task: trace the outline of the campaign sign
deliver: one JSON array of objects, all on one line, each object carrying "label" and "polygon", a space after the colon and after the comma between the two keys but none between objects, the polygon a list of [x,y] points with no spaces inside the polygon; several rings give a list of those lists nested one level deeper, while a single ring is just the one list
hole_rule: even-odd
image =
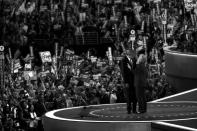
[{"label": "campaign sign", "polygon": [[4,59],[4,46],[0,46],[0,59]]},{"label": "campaign sign", "polygon": [[195,0],[184,0],[184,4],[187,11],[189,11],[193,9],[196,5]]},{"label": "campaign sign", "polygon": [[31,64],[25,64],[25,69],[31,69]]},{"label": "campaign sign", "polygon": [[135,30],[131,30],[130,33],[130,39],[131,41],[135,41],[136,37],[135,34]]},{"label": "campaign sign", "polygon": [[24,76],[25,80],[37,80],[37,73],[34,71],[24,71],[23,74],[23,78]]},{"label": "campaign sign", "polygon": [[3,53],[4,49],[4,46],[0,46],[0,86],[3,88],[5,85],[4,72],[4,65],[5,67],[4,60],[4,51]]},{"label": "campaign sign", "polygon": [[114,3],[117,4],[121,4],[122,2],[122,0],[114,0]]},{"label": "campaign sign", "polygon": [[154,3],[158,3],[162,1],[160,0],[153,0]]},{"label": "campaign sign", "polygon": [[167,24],[167,9],[164,9],[161,16],[162,24],[165,25]]},{"label": "campaign sign", "polygon": [[114,57],[114,60],[116,61],[120,61],[124,58],[122,57]]},{"label": "campaign sign", "polygon": [[42,6],[44,5],[40,6],[40,11],[42,12],[46,10],[47,10],[47,6]]},{"label": "campaign sign", "polygon": [[91,62],[94,63],[97,61],[97,57],[91,56]]},{"label": "campaign sign", "polygon": [[74,51],[67,49],[65,53],[68,55],[73,55],[74,53]]},{"label": "campaign sign", "polygon": [[40,55],[43,63],[50,62],[52,62],[51,53],[48,51],[44,51],[46,52],[40,52]]},{"label": "campaign sign", "polygon": [[21,64],[19,59],[16,59],[14,62],[14,68],[15,72],[19,72],[17,71],[22,68]]},{"label": "campaign sign", "polygon": [[4,50],[4,46],[0,46],[0,51],[3,52]]},{"label": "campaign sign", "polygon": [[97,61],[97,67],[102,67],[103,63],[104,62]]},{"label": "campaign sign", "polygon": [[173,36],[173,31],[174,25],[172,24],[168,24],[167,27],[167,35],[168,39],[169,37]]},{"label": "campaign sign", "polygon": [[111,47],[108,47],[108,51],[109,55],[108,53],[109,57],[108,55],[109,60],[109,64],[112,65],[113,58],[112,54],[112,50]]}]

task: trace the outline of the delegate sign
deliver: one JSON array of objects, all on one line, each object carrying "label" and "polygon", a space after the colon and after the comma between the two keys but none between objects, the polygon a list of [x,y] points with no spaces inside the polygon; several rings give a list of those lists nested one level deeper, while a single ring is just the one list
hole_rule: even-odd
[{"label": "delegate sign", "polygon": [[44,51],[46,52],[40,52],[40,55],[43,63],[50,62],[52,62],[51,53],[48,51]]}]

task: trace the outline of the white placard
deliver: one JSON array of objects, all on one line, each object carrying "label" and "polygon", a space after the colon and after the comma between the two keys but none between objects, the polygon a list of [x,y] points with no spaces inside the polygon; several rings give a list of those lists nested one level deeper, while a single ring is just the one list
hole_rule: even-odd
[{"label": "white placard", "polygon": [[80,22],[85,21],[86,17],[86,13],[84,12],[80,13],[79,14],[79,21],[82,21]]},{"label": "white placard", "polygon": [[25,64],[25,69],[31,69],[31,64]]},{"label": "white placard", "polygon": [[68,49],[67,49],[65,53],[69,55],[72,54],[74,54],[74,51],[72,51]]},{"label": "white placard", "polygon": [[41,12],[47,10],[47,6],[40,6],[40,10]]},{"label": "white placard", "polygon": [[17,58],[14,62],[14,70],[17,70],[22,68],[21,63],[20,65],[20,60],[18,59]]},{"label": "white placard", "polygon": [[37,78],[37,73],[34,71],[24,71],[23,74],[23,78],[24,76],[25,80],[36,80]]},{"label": "white placard", "polygon": [[93,79],[96,80],[98,80],[101,76],[101,74],[95,74],[97,75],[93,75]]},{"label": "white placard", "polygon": [[91,62],[94,63],[97,61],[97,57],[91,56]]},{"label": "white placard", "polygon": [[167,27],[167,36],[168,38],[172,36],[173,35],[173,31],[174,25],[172,24],[168,24]]},{"label": "white placard", "polygon": [[0,46],[0,51],[3,52],[4,50],[4,46]]},{"label": "white placard", "polygon": [[40,55],[43,63],[50,62],[52,62],[51,53],[48,51],[44,51],[46,52],[40,52]]},{"label": "white placard", "polygon": [[136,37],[135,34],[135,30],[131,30],[130,33],[130,41],[135,41]]},{"label": "white placard", "polygon": [[162,1],[160,0],[153,0],[154,3],[158,3]]},{"label": "white placard", "polygon": [[108,47],[109,57],[110,60],[112,60],[112,51],[111,47]]},{"label": "white placard", "polygon": [[184,0],[184,4],[187,11],[189,11],[193,9],[196,5],[195,1],[193,0]]},{"label": "white placard", "polygon": [[122,2],[122,0],[114,0],[114,3],[117,4],[121,4]]},{"label": "white placard", "polygon": [[167,23],[167,9],[165,9],[162,13],[161,17],[162,23],[162,24],[166,25]]},{"label": "white placard", "polygon": [[104,62],[97,61],[97,67],[102,67],[103,63]]}]

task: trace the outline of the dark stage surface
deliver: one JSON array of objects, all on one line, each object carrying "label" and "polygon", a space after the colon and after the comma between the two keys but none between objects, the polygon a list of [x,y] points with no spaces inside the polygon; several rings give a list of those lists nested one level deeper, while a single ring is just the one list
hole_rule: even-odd
[{"label": "dark stage surface", "polygon": [[[196,116],[195,114],[196,118],[192,118],[184,120],[173,121],[163,122],[158,122],[158,124],[164,125],[166,126],[175,127],[179,130],[180,129],[184,130],[197,131],[197,114]],[[155,102],[167,102],[178,101],[176,102],[180,101],[197,102],[197,89],[194,89],[187,91],[171,96],[161,99],[154,101]]]},{"label": "dark stage surface", "polygon": [[[64,109],[57,110],[46,113],[43,119],[44,127],[46,131],[50,129],[49,127],[50,123],[56,123],[53,128],[53,129],[63,130],[63,128],[66,130],[90,130],[94,129],[94,131],[101,130],[105,131],[106,127],[110,130],[123,130],[125,131],[133,129],[134,130],[140,129],[145,131],[156,130],[156,128],[162,131],[162,126],[175,128],[178,130],[197,130],[197,89],[194,89],[189,91],[184,92],[168,97],[161,99],[148,103],[147,113],[141,114],[127,114],[126,109],[126,104],[99,105],[83,107],[79,107]],[[93,125],[96,124],[97,126],[93,128]],[[63,127],[62,124],[66,124]],[[61,127],[57,126],[61,125]]]}]

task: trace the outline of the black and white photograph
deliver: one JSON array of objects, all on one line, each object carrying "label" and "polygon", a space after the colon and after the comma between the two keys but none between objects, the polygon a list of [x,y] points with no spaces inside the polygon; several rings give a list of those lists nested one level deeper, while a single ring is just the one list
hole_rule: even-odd
[{"label": "black and white photograph", "polygon": [[0,131],[197,131],[197,0],[0,0]]}]

